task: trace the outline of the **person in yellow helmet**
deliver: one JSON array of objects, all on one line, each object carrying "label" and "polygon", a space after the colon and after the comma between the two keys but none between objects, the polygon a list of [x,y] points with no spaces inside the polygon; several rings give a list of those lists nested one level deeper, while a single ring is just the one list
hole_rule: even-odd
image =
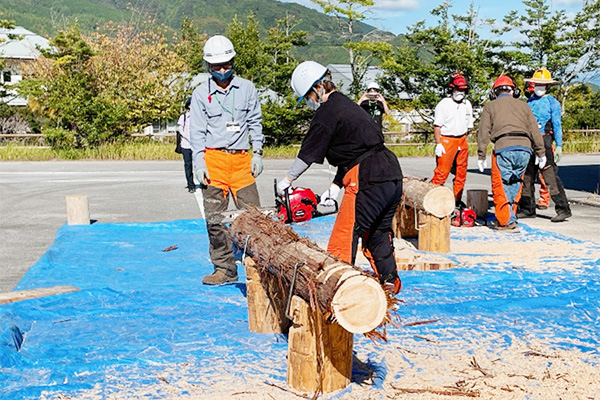
[{"label": "person in yellow helmet", "polygon": [[[555,204],[556,215],[550,221],[555,222],[563,222],[572,215],[563,185],[557,174],[558,169],[557,164],[560,160],[562,153],[561,105],[553,96],[547,93],[549,86],[558,83],[552,77],[550,72],[543,67],[534,72],[533,76],[525,81],[534,83],[533,93],[527,101],[536,119],[539,130],[543,137],[547,162],[543,169],[536,165],[533,156],[529,163],[523,178],[523,190],[519,205],[518,218],[528,218],[535,217],[536,212],[535,193],[535,179],[539,170],[548,189],[551,198]],[[557,144],[553,152],[553,143]]]}]

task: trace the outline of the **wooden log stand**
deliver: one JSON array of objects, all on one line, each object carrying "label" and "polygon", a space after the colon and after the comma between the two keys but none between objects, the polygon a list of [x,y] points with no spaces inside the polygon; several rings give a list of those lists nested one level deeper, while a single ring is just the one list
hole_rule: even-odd
[{"label": "wooden log stand", "polygon": [[67,195],[66,199],[67,221],[68,225],[90,225],[90,218],[88,198],[86,195]]},{"label": "wooden log stand", "polygon": [[488,190],[483,190],[476,189],[472,190],[467,190],[467,207],[471,208],[476,214],[477,218],[481,219],[485,219],[486,214],[488,209]]},{"label": "wooden log stand", "polygon": [[403,181],[403,198],[394,218],[393,224],[395,236],[401,238],[418,238],[418,248],[423,251],[450,252],[450,216],[455,207],[454,195],[450,189],[446,187],[432,184],[418,179],[405,177]]},{"label": "wooden log stand", "polygon": [[314,393],[319,392],[330,392],[344,388],[349,384],[351,379],[353,355],[352,351],[353,341],[353,335],[335,322],[331,322],[318,313],[313,311],[305,301],[297,296],[293,296],[291,302],[290,313],[293,317],[293,324],[289,331],[288,342],[288,356],[287,381],[289,386],[297,390]]}]

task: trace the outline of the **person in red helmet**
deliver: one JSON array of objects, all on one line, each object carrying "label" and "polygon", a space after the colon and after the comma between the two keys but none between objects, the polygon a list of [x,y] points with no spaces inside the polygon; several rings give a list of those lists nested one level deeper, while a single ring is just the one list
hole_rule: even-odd
[{"label": "person in red helmet", "polygon": [[462,206],[462,196],[466,180],[468,163],[468,147],[466,137],[469,129],[473,129],[473,115],[471,103],[466,97],[469,87],[467,79],[462,74],[453,74],[448,84],[450,91],[449,96],[441,100],[436,106],[434,116],[434,126],[436,165],[431,183],[442,185],[446,182],[448,176],[455,165],[455,176],[453,184],[453,190],[457,207]]},{"label": "person in red helmet", "polygon": [[337,166],[337,173],[331,185],[322,195],[320,205],[332,207],[343,186],[344,193],[328,244],[327,251],[347,263],[354,264],[359,237],[362,241],[363,251],[385,291],[390,294],[398,293],[401,285],[394,255],[392,221],[402,196],[402,172],[397,156],[385,147],[383,134],[375,121],[355,103],[337,90],[331,79],[331,73],[325,66],[313,61],[305,61],[297,66],[292,75],[291,85],[299,101],[306,100],[307,105],[316,111],[297,156],[285,176],[277,184],[278,191],[282,193],[290,188],[291,184],[314,163],[322,164],[326,158],[332,166]]},{"label": "person in red helmet", "polygon": [[492,192],[497,222],[496,229],[515,233],[519,231],[517,220],[517,205],[520,199],[524,174],[532,153],[536,153],[535,163],[542,169],[546,162],[544,144],[538,128],[536,119],[528,105],[524,102],[517,99],[518,95],[517,88],[510,77],[502,75],[493,83],[493,93],[495,99],[485,104],[481,114],[478,135],[478,167],[481,172],[486,168],[486,159],[487,147],[490,141],[494,144],[491,167]]}]

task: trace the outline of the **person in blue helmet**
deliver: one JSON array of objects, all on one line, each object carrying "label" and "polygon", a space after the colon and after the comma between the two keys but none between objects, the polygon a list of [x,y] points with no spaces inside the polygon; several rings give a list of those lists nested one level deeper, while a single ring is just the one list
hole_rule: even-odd
[{"label": "person in blue helmet", "polygon": [[[563,185],[557,173],[558,169],[557,164],[560,160],[562,155],[562,138],[561,105],[553,96],[547,93],[549,86],[557,83],[547,69],[542,68],[535,71],[532,78],[525,80],[534,84],[533,94],[528,98],[527,103],[531,109],[536,119],[540,133],[543,137],[547,163],[542,169],[535,164],[533,157],[530,161],[523,177],[523,189],[521,198],[519,202],[519,209],[518,218],[531,218],[536,216],[535,189],[535,180],[539,170],[548,188],[551,198],[555,205],[556,214],[550,221],[555,222],[563,222],[572,215]],[[556,146],[553,151],[553,142]]]}]

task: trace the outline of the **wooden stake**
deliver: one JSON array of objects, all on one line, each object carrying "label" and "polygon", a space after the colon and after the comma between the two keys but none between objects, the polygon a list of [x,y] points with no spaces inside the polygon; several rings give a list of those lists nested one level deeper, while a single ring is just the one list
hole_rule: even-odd
[{"label": "wooden stake", "polygon": [[256,267],[256,265],[250,257],[246,257],[244,263],[247,279],[246,283],[247,287],[248,314],[249,330],[253,332],[264,333],[287,333],[291,322],[286,315],[287,295],[287,291],[282,285],[278,283],[275,276],[266,271],[260,272]]},{"label": "wooden stake", "polygon": [[86,195],[67,195],[66,198],[67,220],[68,225],[90,225],[90,217],[88,199]]},{"label": "wooden stake", "polygon": [[287,377],[288,385],[294,389],[306,392],[330,392],[344,388],[350,383],[353,357],[352,352],[353,334],[342,328],[339,324],[327,322],[323,316],[311,310],[307,302],[297,296],[293,296],[289,313],[293,316],[293,324],[289,331],[288,342],[288,362]]},{"label": "wooden stake", "polygon": [[439,218],[433,215],[423,213],[419,213],[419,224],[418,222],[419,230],[418,246],[419,250],[446,253],[450,251],[450,217]]},{"label": "wooden stake", "polygon": [[467,190],[467,206],[473,210],[476,214],[477,218],[484,219],[488,209],[488,191],[476,189],[477,190]]}]

